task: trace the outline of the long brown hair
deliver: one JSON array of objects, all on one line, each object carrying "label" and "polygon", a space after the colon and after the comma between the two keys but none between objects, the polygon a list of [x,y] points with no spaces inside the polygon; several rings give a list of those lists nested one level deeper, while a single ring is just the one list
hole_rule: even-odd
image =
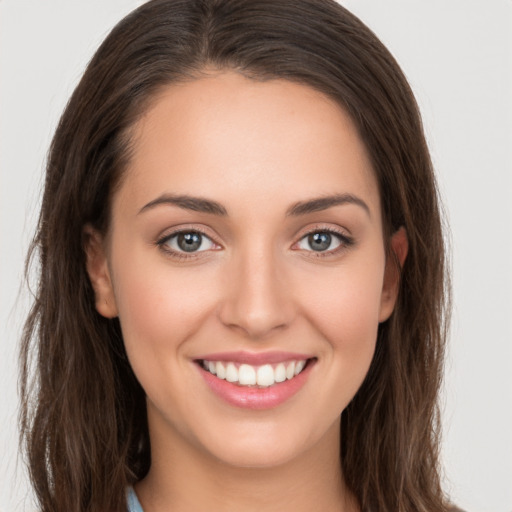
[{"label": "long brown hair", "polygon": [[26,266],[37,256],[40,270],[35,301],[25,327],[21,352],[21,433],[36,494],[43,512],[125,511],[125,488],[145,476],[151,463],[144,393],[127,362],[118,319],[105,319],[96,312],[94,294],[85,269],[83,226],[89,222],[102,232],[108,228],[111,198],[131,155],[130,129],[159,88],[177,81],[197,77],[205,68],[232,69],[258,81],[279,78],[308,85],[333,98],[350,114],[370,154],[381,193],[384,232],[389,235],[403,225],[408,233],[409,253],[402,271],[398,303],[390,319],[379,326],[376,352],[365,382],[342,415],[341,462],[346,483],[355,494],[364,512],[446,511],[438,468],[439,422],[437,400],[442,371],[447,305],[445,258],[437,189],[418,109],[407,82],[391,54],[363,23],[332,0],[152,0],[129,15],[114,28],[91,60],[59,123],[49,153],[41,215]]}]

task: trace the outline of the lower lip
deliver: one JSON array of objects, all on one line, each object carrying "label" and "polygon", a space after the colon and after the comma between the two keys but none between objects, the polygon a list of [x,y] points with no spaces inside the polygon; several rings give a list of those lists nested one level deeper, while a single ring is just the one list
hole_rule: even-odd
[{"label": "lower lip", "polygon": [[242,386],[218,378],[198,365],[199,370],[206,383],[213,392],[222,399],[231,405],[241,408],[256,410],[270,409],[281,405],[297,393],[303,387],[307,380],[311,370],[314,365],[314,360],[309,360],[307,365],[298,375],[291,379],[268,387],[262,388]]}]

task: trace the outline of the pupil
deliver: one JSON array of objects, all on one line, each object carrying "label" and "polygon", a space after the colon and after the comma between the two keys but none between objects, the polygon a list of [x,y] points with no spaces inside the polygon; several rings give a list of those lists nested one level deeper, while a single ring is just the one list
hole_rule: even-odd
[{"label": "pupil", "polygon": [[197,250],[201,245],[202,240],[201,239],[201,235],[197,233],[187,233],[183,234],[179,234],[177,242],[180,249],[186,252],[193,252]]},{"label": "pupil", "polygon": [[328,249],[331,243],[331,235],[328,233],[315,233],[308,236],[308,241],[311,248],[315,251],[324,251]]}]

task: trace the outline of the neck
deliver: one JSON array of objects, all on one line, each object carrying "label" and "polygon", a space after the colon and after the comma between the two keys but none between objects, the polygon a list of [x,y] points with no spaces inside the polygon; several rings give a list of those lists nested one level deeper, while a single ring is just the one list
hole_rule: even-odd
[{"label": "neck", "polygon": [[145,512],[183,512],[193,510],[215,510],[219,512],[238,510],[245,512],[289,512],[309,512],[313,510],[344,512],[353,512],[357,510],[355,499],[344,485],[339,456],[339,422],[335,423],[326,436],[308,450],[292,460],[273,467],[236,467],[227,464],[184,442],[159,442],[157,432],[151,432],[152,446],[159,449],[152,449],[152,463],[150,471],[145,479],[136,485],[136,491]]}]

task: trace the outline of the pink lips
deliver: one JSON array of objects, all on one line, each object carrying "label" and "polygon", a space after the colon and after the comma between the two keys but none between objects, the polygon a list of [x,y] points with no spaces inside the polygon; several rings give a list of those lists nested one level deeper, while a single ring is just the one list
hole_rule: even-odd
[{"label": "pink lips", "polygon": [[219,378],[204,369],[201,365],[197,365],[198,370],[208,386],[216,395],[231,405],[237,407],[255,410],[260,410],[274,408],[285,402],[298,392],[305,385],[315,361],[310,355],[286,352],[251,353],[247,352],[231,352],[225,353],[208,354],[196,359],[200,360],[230,362],[260,366],[266,364],[275,364],[295,360],[308,360],[306,367],[297,375],[291,379],[263,388],[243,386]]}]

